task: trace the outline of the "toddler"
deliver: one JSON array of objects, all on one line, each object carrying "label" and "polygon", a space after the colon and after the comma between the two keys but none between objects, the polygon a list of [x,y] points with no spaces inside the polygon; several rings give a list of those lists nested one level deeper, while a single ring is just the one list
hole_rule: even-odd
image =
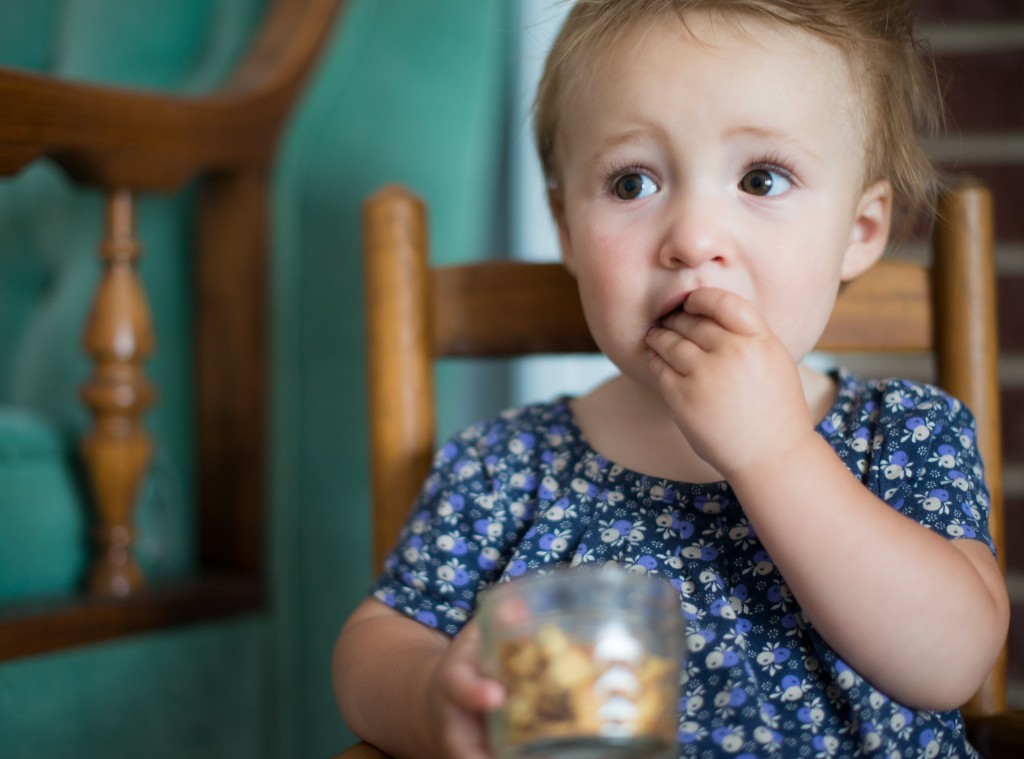
[{"label": "toddler", "polygon": [[937,388],[904,380],[864,381],[841,369],[823,374],[803,363],[826,325],[839,288],[868,269],[885,251],[894,225],[903,225],[931,195],[935,175],[917,139],[934,103],[912,32],[913,7],[905,0],[578,0],[549,56],[536,101],[536,134],[565,265],[577,280],[589,328],[620,374],[585,395],[512,409],[462,432],[443,445],[396,547],[372,592],[348,620],[335,649],[334,676],[340,709],[353,731],[397,757],[488,757],[483,717],[505,699],[500,685],[479,672],[474,611],[480,591],[534,568],[607,562],[672,579],[686,623],[688,656],[678,727],[679,756],[972,756],[957,707],[972,695],[993,663],[1007,633],[1008,600],[987,529],[987,496],[970,411]]}]

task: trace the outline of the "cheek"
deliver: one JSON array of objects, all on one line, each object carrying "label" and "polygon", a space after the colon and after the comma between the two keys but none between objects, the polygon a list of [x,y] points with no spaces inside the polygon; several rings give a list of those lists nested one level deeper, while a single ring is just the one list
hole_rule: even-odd
[{"label": "cheek", "polygon": [[840,262],[838,255],[829,254],[827,245],[814,246],[811,242],[809,255],[787,258],[782,255],[774,260],[786,262],[780,265],[763,267],[757,277],[758,300],[762,314],[771,328],[787,347],[795,360],[802,360],[815,345],[829,319],[838,290]]},{"label": "cheek", "polygon": [[632,243],[626,236],[595,231],[574,238],[573,255],[573,268],[582,292],[586,297],[605,301],[618,297],[617,291],[629,288],[631,283],[637,276],[641,268],[634,252]]},{"label": "cheek", "polygon": [[639,273],[641,269],[638,263],[623,257],[602,255],[598,257],[577,258],[576,276],[586,321],[594,338],[604,353],[614,359],[628,345],[631,351],[642,341],[645,326],[640,324],[644,313],[642,301],[645,290]]}]

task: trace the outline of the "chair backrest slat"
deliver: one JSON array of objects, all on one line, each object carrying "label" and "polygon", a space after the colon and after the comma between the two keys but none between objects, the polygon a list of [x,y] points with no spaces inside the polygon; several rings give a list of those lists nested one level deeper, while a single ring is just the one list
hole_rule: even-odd
[{"label": "chair backrest slat", "polygon": [[432,310],[434,353],[439,356],[511,356],[538,353],[561,353],[596,352],[597,348],[586,326],[575,281],[561,264],[492,261],[486,263],[434,269],[432,273]]}]

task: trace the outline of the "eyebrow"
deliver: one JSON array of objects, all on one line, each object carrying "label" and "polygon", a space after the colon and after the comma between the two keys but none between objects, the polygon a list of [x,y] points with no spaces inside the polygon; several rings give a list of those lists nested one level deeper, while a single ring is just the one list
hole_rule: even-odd
[{"label": "eyebrow", "polygon": [[767,140],[781,142],[791,148],[795,149],[819,163],[823,161],[822,157],[809,148],[806,144],[792,137],[783,131],[765,127],[748,125],[733,127],[726,130],[723,135],[728,138],[733,138],[737,136],[748,135]]},{"label": "eyebrow", "polygon": [[643,124],[616,132],[606,139],[602,140],[599,146],[592,154],[589,159],[589,163],[593,164],[602,162],[608,150],[625,143],[629,143],[639,138],[643,138],[659,140],[667,139],[668,135],[660,126]]},{"label": "eyebrow", "polygon": [[[740,125],[724,130],[723,136],[730,139],[740,136],[752,136],[760,139],[782,143],[788,147],[819,163],[823,163],[823,158],[801,141],[792,137],[786,131],[754,125]],[[638,138],[646,138],[665,139],[668,135],[660,126],[644,124],[618,132],[603,141],[590,157],[589,164],[599,164],[608,150],[621,144],[630,142]]]}]

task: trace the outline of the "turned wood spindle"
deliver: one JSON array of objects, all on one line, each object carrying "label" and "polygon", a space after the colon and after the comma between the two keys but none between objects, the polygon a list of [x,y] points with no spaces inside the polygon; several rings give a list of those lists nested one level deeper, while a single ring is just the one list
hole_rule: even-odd
[{"label": "turned wood spindle", "polygon": [[153,403],[154,389],[144,373],[143,362],[152,351],[154,340],[148,303],[136,269],[142,248],[134,234],[134,196],[129,189],[114,189],[108,196],[105,237],[99,248],[103,270],[84,336],[85,348],[94,361],[93,374],[81,390],[83,399],[93,414],[93,426],[82,442],[82,451],[91,484],[96,513],[94,534],[97,550],[88,579],[89,590],[99,596],[127,596],[145,585],[145,580],[134,555],[134,512],[138,491],[151,459],[152,444],[143,424],[143,413]]}]

